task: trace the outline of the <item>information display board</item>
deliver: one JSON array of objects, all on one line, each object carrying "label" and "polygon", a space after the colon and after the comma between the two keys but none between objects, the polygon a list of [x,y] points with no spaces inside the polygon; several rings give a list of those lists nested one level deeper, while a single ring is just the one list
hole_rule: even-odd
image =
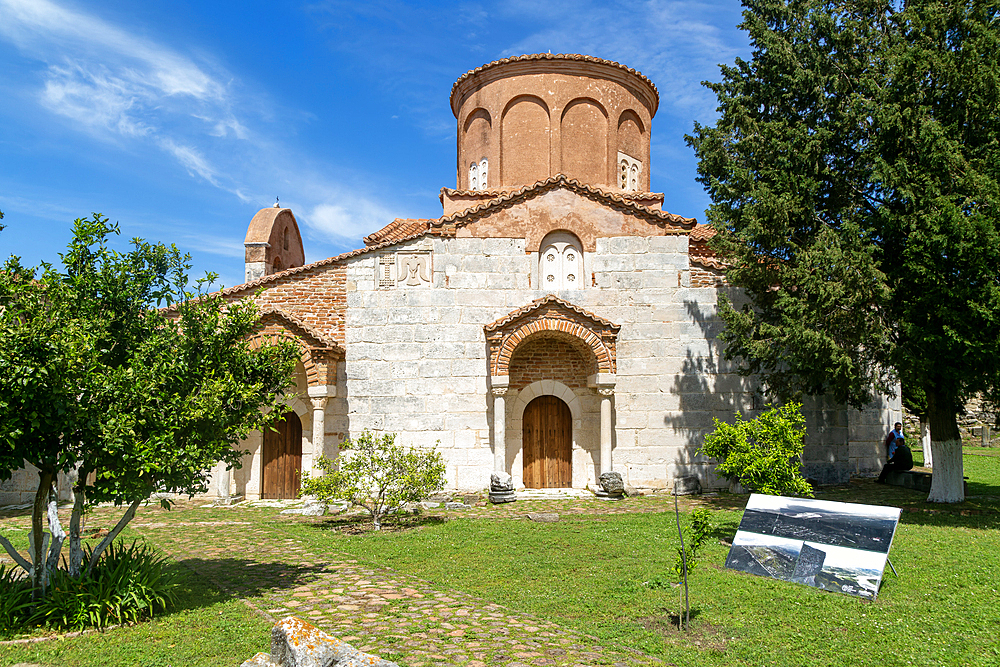
[{"label": "information display board", "polygon": [[899,508],[753,494],[749,500],[726,562],[727,568],[857,596],[874,599],[877,595],[901,512]]}]

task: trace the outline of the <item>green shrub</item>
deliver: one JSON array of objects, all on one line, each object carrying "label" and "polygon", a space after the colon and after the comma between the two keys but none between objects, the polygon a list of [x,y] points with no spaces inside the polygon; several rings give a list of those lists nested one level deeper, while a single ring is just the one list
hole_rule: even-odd
[{"label": "green shrub", "polygon": [[401,509],[405,503],[418,501],[443,488],[445,480],[445,465],[438,450],[405,449],[395,443],[396,434],[377,436],[366,430],[357,439],[344,441],[341,445],[341,456],[335,461],[320,456],[315,465],[322,471],[323,476],[313,477],[304,472],[301,496],[315,496],[319,501],[343,500],[367,510],[372,518],[375,530],[380,530],[384,517]]},{"label": "green shrub", "polygon": [[0,635],[6,634],[11,630],[22,626],[30,612],[31,600],[31,587],[27,577],[21,575],[21,570],[17,567],[10,567],[0,564]]},{"label": "green shrub", "polygon": [[685,563],[688,572],[692,571],[696,565],[700,550],[712,529],[711,522],[711,510],[704,508],[696,508],[690,514],[690,528],[684,540],[683,554],[680,546],[677,547],[677,556],[673,571],[679,581],[683,578]]},{"label": "green shrub", "polygon": [[[90,574],[74,577],[61,568],[51,572],[45,596],[32,604],[30,583],[23,577],[18,578],[0,566],[0,621],[7,632],[13,629],[46,626],[58,630],[75,630],[91,627],[103,628],[111,625],[133,623],[152,616],[175,602],[179,582],[176,574],[168,571],[166,559],[144,544],[134,542],[128,546],[120,542],[112,542],[106,549]],[[87,559],[93,555],[87,545]]]},{"label": "green shrub", "polygon": [[705,437],[701,452],[719,462],[716,469],[725,478],[737,481],[750,491],[764,494],[812,496],[812,486],[802,477],[799,458],[804,448],[805,420],[800,411],[801,404],[791,402],[779,407],[772,407],[753,420],[745,421],[737,412],[735,424],[728,424],[714,419],[715,430]]}]

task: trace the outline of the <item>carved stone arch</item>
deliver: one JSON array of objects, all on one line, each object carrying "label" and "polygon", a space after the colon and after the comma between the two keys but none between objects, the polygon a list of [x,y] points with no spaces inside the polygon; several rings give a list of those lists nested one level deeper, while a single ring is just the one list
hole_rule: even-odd
[{"label": "carved stone arch", "polygon": [[540,380],[527,385],[518,392],[509,415],[516,421],[520,421],[527,405],[536,397],[549,395],[555,396],[566,402],[569,407],[574,423],[583,418],[583,413],[580,399],[570,387],[556,380]]},{"label": "carved stone arch", "polygon": [[510,361],[514,351],[521,343],[531,337],[545,332],[577,339],[593,356],[598,373],[612,374],[616,372],[616,343],[619,326],[552,295],[534,301],[524,308],[515,311],[485,327],[486,335],[490,350],[490,376],[508,377]]}]

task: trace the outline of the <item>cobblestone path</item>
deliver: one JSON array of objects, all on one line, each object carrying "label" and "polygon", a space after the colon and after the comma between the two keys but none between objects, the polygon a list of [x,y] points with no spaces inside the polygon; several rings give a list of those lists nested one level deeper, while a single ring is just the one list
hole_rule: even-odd
[{"label": "cobblestone path", "polygon": [[[228,521],[158,521],[161,514],[137,518],[131,527],[179,561],[230,594],[244,599],[272,621],[293,614],[365,651],[374,653],[405,665],[462,665],[466,667],[565,666],[613,665],[623,667],[664,664],[660,660],[628,649],[602,646],[597,639],[541,619],[535,618],[460,592],[436,588],[428,582],[390,570],[368,566],[340,553],[313,554],[297,540],[271,529],[259,519],[242,523],[239,510],[233,510]],[[538,512],[569,509],[564,501],[543,501],[517,512],[522,518],[526,510]],[[600,513],[621,510],[607,503],[591,502],[590,510]]]}]

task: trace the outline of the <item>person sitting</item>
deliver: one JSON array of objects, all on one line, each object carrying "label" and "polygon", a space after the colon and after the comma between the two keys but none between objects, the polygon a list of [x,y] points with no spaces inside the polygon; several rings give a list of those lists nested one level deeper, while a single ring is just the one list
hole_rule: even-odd
[{"label": "person sitting", "polygon": [[897,422],[893,431],[889,433],[886,440],[888,459],[879,476],[876,483],[884,484],[887,476],[890,471],[904,471],[913,469],[913,462],[912,453],[904,441],[901,430],[902,424]]}]

